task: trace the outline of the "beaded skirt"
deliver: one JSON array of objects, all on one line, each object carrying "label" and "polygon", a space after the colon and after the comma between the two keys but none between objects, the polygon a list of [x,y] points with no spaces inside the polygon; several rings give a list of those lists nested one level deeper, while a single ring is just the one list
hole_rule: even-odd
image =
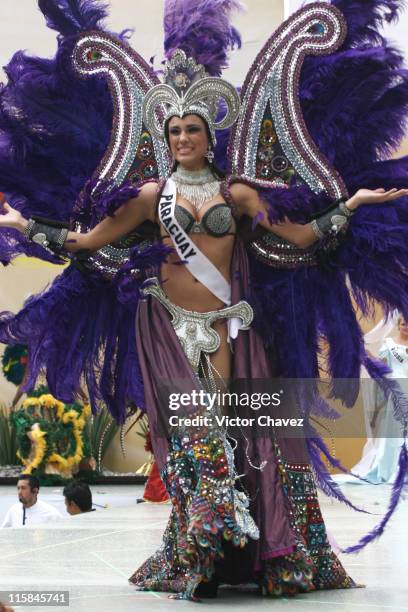
[{"label": "beaded skirt", "polygon": [[233,512],[233,506],[223,499],[215,500],[211,490],[217,488],[215,483],[204,487],[195,458],[199,455],[208,457],[216,467],[218,458],[223,452],[211,438],[203,442],[188,444],[174,438],[170,442],[169,460],[163,476],[172,504],[172,510],[163,538],[162,546],[129,578],[139,589],[172,592],[178,598],[195,600],[194,591],[200,581],[208,581],[215,575],[219,583],[235,584],[240,583],[256,583],[263,595],[275,597],[288,596],[320,589],[352,588],[356,586],[345,570],[330,546],[320,509],[312,473],[307,464],[294,464],[278,459],[280,477],[290,524],[297,542],[282,554],[263,561],[261,567],[255,567],[250,549],[252,545],[239,530]]},{"label": "beaded skirt", "polygon": [[[266,439],[238,440],[231,463],[231,447],[226,436],[220,435],[220,428],[209,425],[177,432],[165,439],[154,436],[158,420],[157,388],[163,379],[189,378],[193,388],[197,380],[171,324],[167,311],[152,295],[139,305],[137,325],[140,342],[138,348],[155,456],[172,504],[171,513],[160,548],[139,567],[129,580],[140,589],[170,592],[180,599],[196,599],[194,593],[199,583],[216,578],[217,583],[236,584],[255,583],[263,594],[274,597],[312,591],[318,589],[350,588],[355,586],[331,548],[321,513],[304,440]],[[266,378],[271,375],[260,337],[251,329],[239,334],[235,344],[234,369],[239,377]],[[264,470],[256,470],[249,467],[261,459],[267,462]],[[245,475],[237,479],[236,474]]]}]

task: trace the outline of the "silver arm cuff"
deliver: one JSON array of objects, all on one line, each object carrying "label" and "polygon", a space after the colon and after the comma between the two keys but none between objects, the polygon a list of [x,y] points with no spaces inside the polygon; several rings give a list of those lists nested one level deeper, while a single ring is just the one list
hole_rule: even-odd
[{"label": "silver arm cuff", "polygon": [[335,208],[323,214],[319,217],[311,222],[311,228],[319,240],[330,234],[335,235],[340,232],[342,228],[346,225],[349,219],[354,213],[354,211],[349,210],[346,206],[344,202],[340,202]]},{"label": "silver arm cuff", "polygon": [[68,233],[68,229],[63,227],[55,227],[35,220],[30,218],[24,231],[24,235],[30,240],[52,251],[60,252],[67,238]]},{"label": "silver arm cuff", "polygon": [[343,201],[342,200],[339,204],[339,208],[342,213],[347,217],[351,217],[356,212],[353,210],[351,210],[347,207],[345,202]]}]

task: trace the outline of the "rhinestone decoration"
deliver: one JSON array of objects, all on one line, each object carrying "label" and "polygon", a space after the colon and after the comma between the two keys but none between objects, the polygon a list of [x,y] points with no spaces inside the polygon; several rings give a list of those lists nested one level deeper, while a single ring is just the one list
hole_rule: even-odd
[{"label": "rhinestone decoration", "polygon": [[247,302],[243,301],[220,310],[201,313],[187,310],[175,305],[168,299],[156,278],[154,278],[142,291],[144,295],[153,295],[168,311],[172,317],[172,325],[187,357],[193,369],[198,371],[202,351],[209,354],[214,352],[220,347],[220,336],[211,326],[217,319],[239,317],[243,323],[242,329],[248,329],[253,319],[253,312],[251,307]]},{"label": "rhinestone decoration", "polygon": [[[125,179],[135,159],[135,152],[140,144],[142,132],[142,106],[144,97],[149,89],[158,83],[158,79],[149,65],[127,44],[106,33],[96,31],[84,33],[76,43],[73,54],[73,66],[81,76],[101,75],[106,78],[112,96],[114,107],[114,115],[111,141],[103,158],[95,173],[96,178],[114,181],[117,186]],[[168,175],[169,162],[167,149],[153,138],[151,142],[157,162],[157,174],[162,178]]]},{"label": "rhinestone decoration", "polygon": [[[151,241],[147,240],[140,240],[140,238],[135,232],[135,235],[131,234],[116,242],[114,245],[110,244],[93,253],[86,260],[83,264],[86,268],[97,271],[109,279],[113,279],[121,267],[128,261],[132,246],[138,245],[142,249],[151,245]],[[85,232],[89,229],[85,225],[78,223],[75,226],[74,231],[81,233]],[[134,268],[131,272],[132,276],[137,277],[140,271]]]},{"label": "rhinestone decoration", "polygon": [[256,258],[270,266],[278,268],[296,268],[300,266],[308,266],[317,265],[317,260],[313,248],[305,249],[301,249],[295,246],[270,232],[268,232],[259,240],[251,242],[249,246],[250,250]]},{"label": "rhinestone decoration", "polygon": [[205,223],[206,229],[209,234],[214,236],[218,236],[226,233],[230,230],[232,222],[232,217],[231,210],[224,204],[219,204],[214,206],[206,212],[205,219]]},{"label": "rhinestone decoration", "polygon": [[[221,78],[208,76],[202,65],[198,64],[182,50],[178,49],[166,63],[164,71],[164,83],[155,86],[146,95],[144,101],[143,118],[144,122],[154,137],[158,139],[164,139],[164,126],[167,120],[173,116],[182,117],[189,114],[197,114],[205,120],[210,130],[213,144],[216,145],[215,129],[223,129],[233,124],[239,112],[240,104],[239,96],[234,86]],[[218,104],[220,98],[224,100],[227,108],[225,116],[217,122]],[[166,108],[164,116],[157,113],[157,108]]]},{"label": "rhinestone decoration", "polygon": [[[277,29],[260,52],[249,72],[241,92],[242,104],[239,120],[232,129],[229,146],[229,155],[232,162],[233,173],[255,179],[274,178],[282,163],[279,159],[268,167],[257,165],[260,145],[270,147],[278,140],[284,153],[283,158],[309,186],[314,192],[325,191],[334,199],[347,195],[345,185],[339,175],[317,148],[306,128],[299,102],[299,87],[300,71],[306,55],[327,54],[337,49],[344,41],[346,30],[344,17],[336,7],[322,3],[313,3],[296,12]],[[270,113],[275,133],[264,129],[262,123]]]},{"label": "rhinestone decoration", "polygon": [[220,183],[213,174],[211,170],[208,166],[202,170],[198,171],[189,171],[178,166],[177,170],[170,176],[176,184],[178,193],[193,205],[198,212],[205,203],[213,199],[220,192]]},{"label": "rhinestone decoration", "polygon": [[[347,190],[340,176],[318,149],[307,130],[302,114],[299,99],[299,84],[301,68],[306,55],[328,54],[341,46],[346,34],[346,24],[343,16],[337,8],[323,3],[312,3],[296,12],[275,31],[258,55],[249,72],[241,92],[242,104],[239,120],[232,129],[228,149],[234,174],[244,176],[250,185],[270,187],[305,183],[316,193],[323,191],[335,200],[347,195]],[[275,267],[296,267],[300,265],[315,265],[317,261],[313,249],[300,249],[281,239],[274,240],[269,233],[250,244],[250,250],[262,262]]]},{"label": "rhinestone decoration", "polygon": [[[113,103],[113,122],[110,142],[105,153],[92,178],[112,182],[112,186],[122,184],[125,179],[140,182],[150,178],[167,176],[170,168],[169,152],[163,142],[157,140],[143,127],[142,114],[143,99],[148,90],[159,82],[151,67],[127,44],[104,32],[93,31],[82,34],[74,48],[72,60],[75,71],[81,76],[100,75],[107,80]],[[131,250],[110,245],[89,256],[86,265],[109,277],[113,276],[128,259]],[[90,229],[77,223],[75,231],[86,231]],[[80,205],[79,199],[75,207]]]}]

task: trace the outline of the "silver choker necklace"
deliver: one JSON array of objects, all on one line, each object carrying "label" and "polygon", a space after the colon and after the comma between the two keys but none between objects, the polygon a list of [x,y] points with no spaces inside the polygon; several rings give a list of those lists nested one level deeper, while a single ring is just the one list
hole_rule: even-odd
[{"label": "silver choker necklace", "polygon": [[192,204],[197,211],[207,202],[213,199],[220,192],[220,182],[214,176],[210,168],[207,167],[202,170],[194,171],[190,171],[178,166],[176,171],[170,176],[176,183],[178,193]]}]

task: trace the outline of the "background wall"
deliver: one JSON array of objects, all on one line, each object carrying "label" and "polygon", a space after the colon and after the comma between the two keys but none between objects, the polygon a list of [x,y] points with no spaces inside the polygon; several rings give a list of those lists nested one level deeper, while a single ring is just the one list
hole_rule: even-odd
[{"label": "background wall", "polygon": [[[21,49],[40,56],[51,57],[56,49],[56,33],[46,28],[42,14],[38,9],[36,0],[0,0],[0,66],[5,65],[16,50]],[[247,10],[234,16],[234,22],[242,34],[243,44],[242,49],[232,54],[230,68],[224,75],[235,84],[240,84],[257,53],[276,26],[287,16],[303,4],[300,0],[247,0]],[[131,27],[135,29],[130,43],[146,58],[155,56],[157,64],[162,59],[162,32],[163,0],[110,0],[110,14],[107,24],[112,31],[119,31]],[[6,310],[17,311],[29,294],[42,290],[60,272],[62,268],[26,258],[21,258],[7,268],[0,268],[0,311]],[[118,444],[111,449],[106,463],[112,468],[127,471],[136,469],[144,459],[141,440],[133,431],[127,443],[128,452],[126,460],[121,459]],[[399,24],[387,26],[386,34],[408,55],[408,43],[404,34],[408,29],[408,12],[405,12]],[[351,466],[359,456],[362,441],[338,442],[338,454],[344,458]],[[16,388],[7,382],[0,375],[0,403],[10,403]],[[408,141],[399,153],[408,153]],[[371,326],[371,322],[363,322],[365,330]],[[4,73],[0,73],[0,81],[5,79]]]}]

